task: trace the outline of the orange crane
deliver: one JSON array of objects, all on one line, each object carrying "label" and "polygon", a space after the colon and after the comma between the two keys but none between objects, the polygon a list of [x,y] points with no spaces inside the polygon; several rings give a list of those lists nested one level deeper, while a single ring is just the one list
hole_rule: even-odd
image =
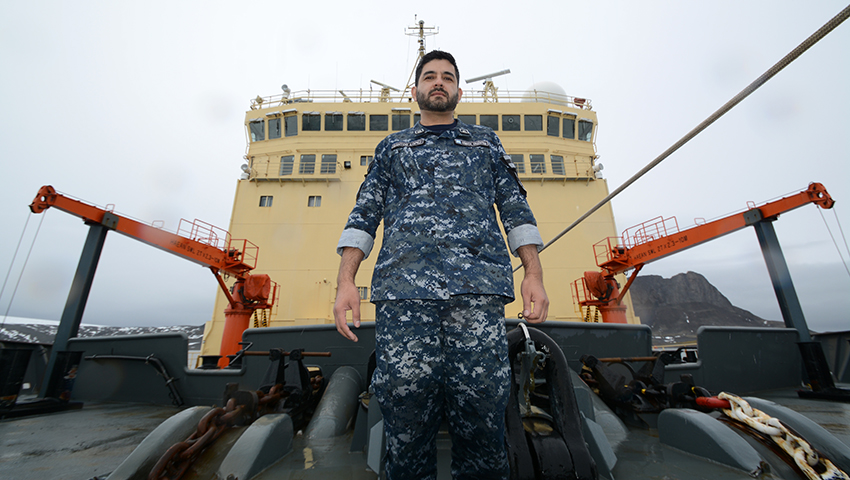
[{"label": "orange crane", "polygon": [[[32,212],[38,214],[52,207],[82,218],[90,230],[54,344],[54,352],[66,348],[68,338],[76,337],[83,311],[106,233],[111,230],[186,259],[210,269],[228,300],[228,306],[225,312],[226,321],[221,345],[219,366],[228,365],[227,355],[234,355],[239,351],[242,334],[249,325],[251,315],[256,311],[273,308],[277,296],[277,286],[268,275],[249,273],[256,267],[258,247],[249,241],[232,239],[228,232],[198,220],[191,222],[181,220],[176,234],[114,213],[110,207],[103,209],[59,193],[51,186],[43,186],[29,207]],[[229,290],[221,274],[230,275],[236,279],[234,286]],[[48,367],[48,375],[53,369],[55,361],[52,356]]]},{"label": "orange crane", "polygon": [[[821,183],[811,183],[805,191],[758,206],[749,203],[749,210],[679,231],[675,217],[666,218],[658,217],[642,224],[626,229],[620,237],[609,237],[594,245],[596,260],[602,272],[590,271],[573,284],[573,296],[582,307],[597,307],[605,323],[626,323],[625,306],[621,304],[624,296],[641,269],[646,264],[750,226],[756,227],[771,277],[774,273],[775,253],[781,254],[778,244],[766,246],[762,239],[764,234],[776,239],[770,223],[781,214],[810,203],[825,209],[832,208],[834,201]],[[613,276],[626,271],[634,269],[624,287],[620,289]],[[780,298],[780,306],[785,316],[783,303],[787,301]],[[783,259],[779,268],[785,267]],[[786,297],[789,292],[785,291],[781,294]]]}]

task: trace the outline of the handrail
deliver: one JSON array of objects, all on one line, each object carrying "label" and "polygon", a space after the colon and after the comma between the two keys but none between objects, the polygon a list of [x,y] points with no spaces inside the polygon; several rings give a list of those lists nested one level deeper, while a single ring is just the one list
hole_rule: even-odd
[{"label": "handrail", "polygon": [[[387,96],[379,90],[341,90],[308,90],[292,92],[288,95],[280,94],[263,97],[258,96],[251,100],[251,110],[316,102],[345,104],[350,102],[353,106],[359,103],[381,102],[409,104],[415,101],[409,92],[392,93]],[[592,110],[592,103],[590,99],[571,96],[534,89],[526,91],[500,91],[497,103],[521,103],[525,102],[548,103],[569,106],[583,110]],[[461,98],[460,103],[490,103],[484,96],[484,91],[468,90]]]}]

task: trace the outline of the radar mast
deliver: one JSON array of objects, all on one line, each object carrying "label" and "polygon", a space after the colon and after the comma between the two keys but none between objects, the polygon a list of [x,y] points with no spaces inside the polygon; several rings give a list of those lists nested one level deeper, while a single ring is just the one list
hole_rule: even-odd
[{"label": "radar mast", "polygon": [[433,36],[439,33],[439,27],[429,27],[424,25],[424,21],[419,20],[415,26],[406,27],[405,35],[418,37],[419,46],[417,56],[410,76],[402,96],[415,85],[414,74],[415,76],[416,67],[425,54],[425,36]]}]

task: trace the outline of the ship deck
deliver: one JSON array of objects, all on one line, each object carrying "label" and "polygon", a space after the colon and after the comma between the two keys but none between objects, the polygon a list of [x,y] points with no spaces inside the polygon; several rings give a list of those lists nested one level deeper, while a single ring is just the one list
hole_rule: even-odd
[{"label": "ship deck", "polygon": [[[180,410],[171,406],[102,402],[86,403],[82,409],[0,421],[0,477],[21,480],[62,479],[81,480],[106,478],[157,425]],[[657,430],[632,429],[616,449],[618,464],[612,472],[617,480],[657,478],[721,479],[751,478],[741,471],[708,462],[659,443]],[[371,480],[378,476],[366,466],[366,453],[348,451],[354,434],[350,431],[329,441],[308,443],[302,435],[296,435],[291,452],[254,479],[258,480],[319,479],[324,480],[338,478]],[[850,404],[837,402],[799,398],[794,389],[787,388],[757,393],[755,396],[781,404],[805,416],[823,427],[850,448]],[[450,441],[443,432],[438,441],[440,479],[449,478]],[[762,475],[764,479],[788,478],[773,470]]]}]

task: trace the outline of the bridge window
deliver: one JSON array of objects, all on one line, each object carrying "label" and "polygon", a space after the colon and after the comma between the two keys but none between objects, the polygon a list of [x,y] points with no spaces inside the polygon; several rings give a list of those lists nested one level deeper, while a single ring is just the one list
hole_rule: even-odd
[{"label": "bridge window", "polygon": [[392,130],[396,131],[405,129],[410,128],[410,113],[393,113],[392,118]]},{"label": "bridge window", "polygon": [[369,115],[369,131],[388,131],[388,115]]},{"label": "bridge window", "polygon": [[309,196],[308,199],[308,207],[320,207],[322,198],[321,196]]},{"label": "bridge window", "polygon": [[271,207],[273,202],[273,196],[261,196],[259,206],[262,207]]},{"label": "bridge window", "polygon": [[360,298],[363,302],[364,301],[368,300],[368,287],[357,287],[359,292]]},{"label": "bridge window", "polygon": [[315,171],[315,154],[302,154],[300,160],[299,170],[299,174],[313,174]]},{"label": "bridge window", "polygon": [[420,120],[421,114],[419,113],[415,113],[413,117],[413,120],[414,124],[418,123]]},{"label": "bridge window", "polygon": [[543,128],[542,115],[525,115],[525,131],[542,131]]},{"label": "bridge window", "polygon": [[289,155],[287,156],[282,156],[280,166],[280,176],[285,176],[293,174],[294,159],[294,155]]},{"label": "bridge window", "polygon": [[367,166],[372,162],[373,156],[361,156],[360,159],[360,165],[363,166]]},{"label": "bridge window", "polygon": [[529,157],[530,161],[531,173],[537,173],[542,174],[546,173],[545,159],[544,155],[540,154],[530,154]]},{"label": "bridge window", "polygon": [[347,131],[365,131],[365,114],[361,112],[350,112],[347,117]]},{"label": "bridge window", "polygon": [[566,175],[564,163],[563,156],[557,155],[551,155],[552,173],[556,175]]},{"label": "bridge window", "polygon": [[286,137],[298,135],[298,119],[297,115],[293,114],[284,117],[284,133]]},{"label": "bridge window", "polygon": [[592,137],[593,125],[592,121],[583,119],[580,119],[578,123],[578,139],[582,141],[591,141]]},{"label": "bridge window", "polygon": [[575,139],[575,128],[576,120],[574,116],[570,116],[563,119],[563,137],[567,139]]},{"label": "bridge window", "polygon": [[524,156],[523,154],[511,154],[512,161],[516,167],[518,173],[525,173],[525,169]]},{"label": "bridge window", "polygon": [[547,116],[547,135],[552,136],[558,137],[560,134],[560,118],[556,116]]},{"label": "bridge window", "polygon": [[458,114],[457,119],[464,123],[471,125],[476,125],[476,115],[459,115]]},{"label": "bridge window", "polygon": [[337,161],[337,154],[323,154],[322,157],[320,173],[323,174],[331,174],[335,173],[336,169]]},{"label": "bridge window", "polygon": [[502,115],[502,130],[507,131],[520,131],[520,115]]},{"label": "bridge window", "polygon": [[302,131],[321,131],[321,118],[319,114],[314,112],[305,112],[302,116]]},{"label": "bridge window", "polygon": [[249,129],[251,137],[251,141],[253,142],[265,140],[265,123],[261,118],[256,120],[251,120],[249,123]]},{"label": "bridge window", "polygon": [[488,127],[494,130],[494,131],[498,131],[499,127],[498,122],[498,115],[480,115],[480,125]]},{"label": "bridge window", "polygon": [[268,120],[268,131],[269,139],[277,139],[281,138],[282,133],[281,128],[281,118],[273,118]]},{"label": "bridge window", "polygon": [[343,131],[343,117],[341,113],[337,112],[330,112],[325,114],[325,131]]}]

